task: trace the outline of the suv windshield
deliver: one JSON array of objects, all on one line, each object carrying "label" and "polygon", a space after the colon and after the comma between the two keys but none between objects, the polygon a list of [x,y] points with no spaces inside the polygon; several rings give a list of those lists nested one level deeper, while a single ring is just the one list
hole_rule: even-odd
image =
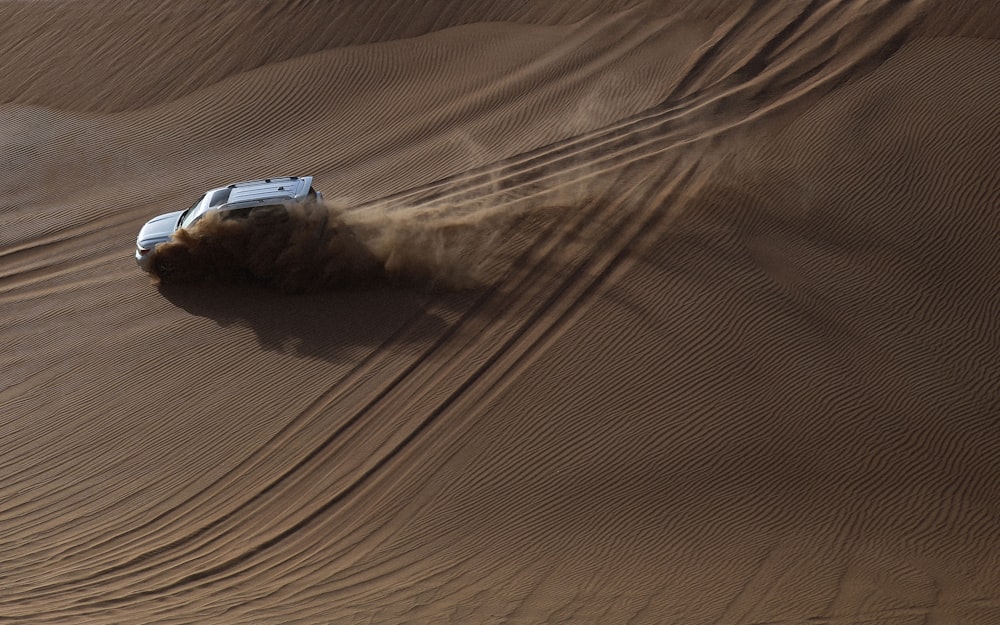
[{"label": "suv windshield", "polygon": [[189,224],[189,220],[192,216],[193,211],[201,202],[204,197],[203,195],[197,202],[187,209],[181,214],[178,227],[185,227]]},{"label": "suv windshield", "polygon": [[191,226],[210,208],[216,207],[225,204],[228,200],[232,191],[231,187],[213,191],[204,210],[196,210],[198,206],[204,204],[207,193],[194,205],[182,214],[179,227],[184,228]]}]

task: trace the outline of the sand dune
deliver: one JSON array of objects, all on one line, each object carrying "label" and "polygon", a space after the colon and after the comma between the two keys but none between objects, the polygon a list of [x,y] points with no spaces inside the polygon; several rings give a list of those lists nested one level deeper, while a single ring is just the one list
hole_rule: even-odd
[{"label": "sand dune", "polygon": [[[1000,356],[1000,15],[994,3],[869,0],[663,2],[252,2],[0,0],[0,526],[0,621],[14,623],[1000,623]],[[254,230],[211,221],[161,250],[193,278],[156,284],[130,258],[136,231],[151,216],[184,207],[210,186],[275,174],[312,174],[328,201]]]}]

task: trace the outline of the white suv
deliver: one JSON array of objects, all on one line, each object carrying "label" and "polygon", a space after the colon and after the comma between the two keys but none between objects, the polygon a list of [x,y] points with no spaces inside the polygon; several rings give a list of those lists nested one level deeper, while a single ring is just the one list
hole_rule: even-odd
[{"label": "white suv", "polygon": [[217,211],[233,218],[246,218],[252,211],[272,209],[277,205],[282,207],[288,203],[321,201],[323,196],[312,187],[312,176],[292,176],[241,182],[209,190],[190,208],[161,215],[150,220],[142,227],[137,238],[135,258],[140,268],[147,272],[151,269],[150,263],[156,246],[167,241],[176,230],[190,227],[210,211]]}]

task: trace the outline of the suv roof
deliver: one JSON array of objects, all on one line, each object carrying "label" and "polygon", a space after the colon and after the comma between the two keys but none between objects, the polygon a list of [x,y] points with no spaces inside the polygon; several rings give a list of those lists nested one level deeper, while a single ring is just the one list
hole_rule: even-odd
[{"label": "suv roof", "polygon": [[199,202],[183,213],[177,227],[187,227],[199,219],[210,209],[228,210],[230,206],[235,207],[244,203],[292,200],[302,200],[312,193],[312,176],[287,176],[240,182],[209,190],[204,194]]},{"label": "suv roof", "polygon": [[225,203],[231,203],[254,200],[265,198],[269,199],[286,197],[290,198],[303,196],[307,195],[312,181],[312,177],[301,177],[293,176],[289,177],[272,178],[236,183],[228,186],[229,193]]}]

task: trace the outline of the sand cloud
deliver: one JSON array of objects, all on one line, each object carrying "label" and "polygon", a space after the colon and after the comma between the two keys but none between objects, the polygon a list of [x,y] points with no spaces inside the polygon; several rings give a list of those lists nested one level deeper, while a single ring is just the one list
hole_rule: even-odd
[{"label": "sand cloud", "polygon": [[245,218],[222,219],[217,212],[208,215],[190,228],[177,231],[170,241],[157,247],[151,271],[157,283],[249,282],[286,292],[307,292],[388,281],[414,286],[450,289],[468,289],[483,285],[487,280],[483,270],[503,224],[487,219],[445,217],[446,211],[397,212],[354,217],[344,209],[334,205],[311,203],[255,211]]}]

